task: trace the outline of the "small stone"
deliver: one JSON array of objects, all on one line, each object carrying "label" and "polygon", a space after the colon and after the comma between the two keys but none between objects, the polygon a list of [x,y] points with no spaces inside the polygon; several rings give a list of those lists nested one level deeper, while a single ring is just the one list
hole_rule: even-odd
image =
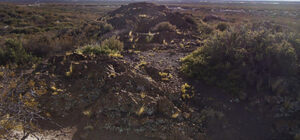
[{"label": "small stone", "polygon": [[145,91],[145,87],[141,85],[138,85],[137,88],[138,91]]},{"label": "small stone", "polygon": [[239,97],[240,100],[246,100],[247,98],[247,93],[245,92],[240,92]]},{"label": "small stone", "polygon": [[183,115],[185,119],[188,119],[190,117],[190,113],[184,112]]}]

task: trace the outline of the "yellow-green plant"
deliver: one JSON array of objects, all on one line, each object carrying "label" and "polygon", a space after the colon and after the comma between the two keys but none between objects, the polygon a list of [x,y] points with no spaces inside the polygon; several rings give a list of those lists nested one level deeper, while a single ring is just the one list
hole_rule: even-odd
[{"label": "yellow-green plant", "polygon": [[113,56],[119,56],[117,57],[121,56],[116,54],[118,54],[122,51],[123,51],[124,44],[120,41],[118,39],[116,36],[114,36],[110,38],[105,40],[100,44],[95,44],[87,45],[80,49],[79,52],[82,52],[84,54],[91,54],[95,55],[106,54],[111,54]]},{"label": "yellow-green plant", "polygon": [[168,81],[173,78],[173,75],[171,73],[163,72],[159,72],[159,74],[161,78],[162,81]]},{"label": "yellow-green plant", "polygon": [[195,95],[193,87],[187,83],[186,83],[181,86],[181,91],[182,95],[181,93],[183,99],[192,99],[190,98],[194,97],[194,93]]}]

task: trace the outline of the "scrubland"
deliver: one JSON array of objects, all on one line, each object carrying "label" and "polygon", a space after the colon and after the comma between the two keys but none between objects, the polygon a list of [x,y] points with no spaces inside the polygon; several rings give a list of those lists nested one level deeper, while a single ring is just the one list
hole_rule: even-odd
[{"label": "scrubland", "polygon": [[231,140],[236,139],[248,140],[259,139],[297,140],[300,138],[299,120],[300,102],[300,4],[283,4],[224,3],[175,4],[171,3],[158,4],[146,3],[47,3],[39,5],[0,3],[0,139],[24,139],[28,138],[51,139],[202,139],[214,140],[225,139]]}]

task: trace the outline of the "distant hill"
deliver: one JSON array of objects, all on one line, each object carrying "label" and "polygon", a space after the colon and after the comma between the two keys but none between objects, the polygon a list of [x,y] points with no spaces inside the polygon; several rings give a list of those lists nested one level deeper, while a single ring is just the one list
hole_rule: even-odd
[{"label": "distant hill", "polygon": [[300,0],[0,0],[1,3],[1,1],[8,2],[140,2],[144,1],[151,2],[178,2],[182,3],[197,2],[270,2],[274,1],[279,2],[279,1],[284,2],[300,2]]}]

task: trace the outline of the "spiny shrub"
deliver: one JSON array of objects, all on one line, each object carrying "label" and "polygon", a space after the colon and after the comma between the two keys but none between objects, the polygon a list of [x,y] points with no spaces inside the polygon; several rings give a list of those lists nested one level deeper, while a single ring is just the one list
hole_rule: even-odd
[{"label": "spiny shrub", "polygon": [[98,44],[88,45],[83,48],[82,51],[85,54],[93,54],[97,55],[102,54],[114,54],[119,53],[123,50],[124,44],[120,41],[118,40],[116,36],[114,36],[110,38],[105,40],[100,44]]},{"label": "spiny shrub", "polygon": [[187,75],[191,77],[195,77],[204,81],[209,84],[216,85],[219,87],[224,88],[233,93],[237,93],[248,88],[256,88],[257,90],[272,91],[278,93],[294,92],[299,86],[297,76],[299,69],[299,64],[298,57],[300,54],[297,55],[295,43],[290,40],[297,40],[294,38],[290,37],[289,33],[278,32],[272,33],[268,30],[252,30],[246,27],[243,28],[218,33],[207,40],[204,46],[198,49],[182,59],[182,65],[181,70]]},{"label": "spiny shrub", "polygon": [[0,65],[13,64],[13,63],[18,64],[26,64],[34,62],[38,60],[37,58],[26,52],[22,45],[22,43],[13,39],[7,39],[5,43],[3,48],[0,48]]},{"label": "spiny shrub", "polygon": [[153,29],[153,31],[159,32],[166,31],[170,31],[171,32],[176,30],[176,26],[171,24],[170,22],[161,22],[156,25],[155,26]]}]

